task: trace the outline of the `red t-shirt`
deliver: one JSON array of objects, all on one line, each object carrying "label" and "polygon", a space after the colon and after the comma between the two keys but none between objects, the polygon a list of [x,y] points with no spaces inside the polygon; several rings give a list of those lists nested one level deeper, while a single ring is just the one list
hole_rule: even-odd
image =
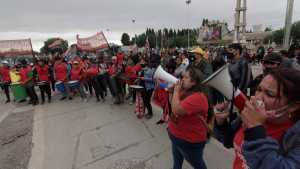
[{"label": "red t-shirt", "polygon": [[3,81],[6,82],[10,82],[10,74],[9,76],[10,69],[7,67],[0,67],[0,75]]},{"label": "red t-shirt", "polygon": [[98,75],[99,71],[99,67],[96,65],[92,65],[88,68],[87,72],[86,72],[88,77],[94,77]]},{"label": "red t-shirt", "polygon": [[78,80],[78,81],[82,80],[82,77],[83,71],[81,67],[77,67],[79,68],[72,68],[71,71],[71,80]]},{"label": "red t-shirt", "polygon": [[123,53],[117,53],[117,61],[118,63],[122,63],[125,57]]},{"label": "red t-shirt", "polygon": [[135,81],[137,77],[136,73],[135,66],[126,66],[125,70],[125,74],[127,78],[128,78],[130,79],[125,82],[130,85],[134,84],[134,80]]},{"label": "red t-shirt", "polygon": [[111,65],[108,69],[109,76],[110,74],[111,76],[115,74],[117,71],[117,67],[115,65]]},{"label": "red t-shirt", "polygon": [[30,79],[29,74],[32,70],[33,69],[29,66],[25,67],[22,67],[20,70],[20,72],[21,82],[25,83]]},{"label": "red t-shirt", "polygon": [[49,69],[48,65],[45,65],[42,67],[38,65],[36,66],[35,66],[39,80],[40,81],[49,81]]},{"label": "red t-shirt", "polygon": [[177,118],[176,122],[169,120],[168,125],[168,129],[171,134],[176,137],[184,140],[191,143],[197,143],[206,141],[207,137],[207,131],[206,127],[200,117],[201,115],[205,121],[205,123],[207,118],[208,112],[208,102],[207,97],[203,94],[199,92],[197,92],[183,99],[180,103],[181,107],[185,110],[186,114],[186,115]]},{"label": "red t-shirt", "polygon": [[[249,169],[249,167],[248,167],[245,159],[242,153],[242,145],[244,142],[244,128],[243,130],[242,126],[236,134],[234,139],[234,143],[235,155],[236,155],[233,166],[233,169]],[[292,122],[287,122],[286,124],[278,125],[266,124],[265,127],[267,135],[278,141],[280,141],[285,131],[293,125]]]},{"label": "red t-shirt", "polygon": [[134,66],[134,70],[137,72],[141,71],[142,69],[141,65],[139,64],[138,64]]},{"label": "red t-shirt", "polygon": [[66,81],[67,79],[67,64],[65,63],[56,63],[54,66],[55,74],[57,82],[58,81]]}]

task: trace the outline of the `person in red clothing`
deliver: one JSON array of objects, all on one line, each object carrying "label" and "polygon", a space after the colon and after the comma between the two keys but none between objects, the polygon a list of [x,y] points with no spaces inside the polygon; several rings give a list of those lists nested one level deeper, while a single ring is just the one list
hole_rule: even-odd
[{"label": "person in red clothing", "polygon": [[100,72],[100,69],[98,64],[96,64],[96,61],[92,59],[91,59],[90,63],[91,63],[88,68],[86,74],[87,72],[87,76],[95,92],[96,97],[97,101],[100,101],[100,95],[101,97],[103,102],[105,101],[104,94],[104,88],[103,90],[102,86],[98,80],[98,76]]},{"label": "person in red clothing", "polygon": [[9,103],[10,101],[9,87],[10,83],[10,77],[9,73],[10,69],[7,61],[2,61],[2,64],[0,66],[0,83],[2,83],[2,86],[1,86],[5,93],[7,99],[5,103]]},{"label": "person in red clothing", "polygon": [[128,94],[126,98],[126,100],[129,100],[131,98],[133,99],[131,99],[129,104],[133,105],[132,104],[135,102],[135,91],[131,88],[129,87],[130,85],[134,85],[137,78],[137,72],[135,68],[135,66],[131,58],[129,58],[127,62],[127,64],[125,68],[125,75],[127,79],[126,78],[126,82],[128,86],[129,88],[127,89],[129,90]]},{"label": "person in red clothing", "polygon": [[78,81],[78,86],[74,89],[77,89],[79,91],[81,98],[85,100],[86,102],[86,95],[83,89],[82,82],[84,74],[83,68],[79,65],[79,61],[76,60],[72,62],[72,66],[70,74],[70,81]]},{"label": "person in red clothing", "polygon": [[41,95],[42,103],[40,104],[44,104],[45,100],[45,93],[47,93],[48,99],[49,104],[51,101],[51,96],[50,79],[50,75],[49,66],[45,64],[45,60],[41,59],[39,61],[38,59],[37,65],[35,67],[36,76],[38,87],[39,85]]},{"label": "person in red clothing", "polygon": [[[257,88],[254,96],[251,96],[249,101],[247,101],[244,108],[236,119],[230,120],[229,106],[227,102],[218,104],[215,107],[215,130],[214,136],[223,136],[218,139],[222,142],[225,147],[229,148],[233,147],[235,151],[235,157],[233,163],[233,169],[252,169],[250,165],[256,164],[260,166],[270,163],[271,168],[275,165],[271,165],[277,161],[269,161],[275,156],[279,159],[280,163],[287,166],[285,161],[295,162],[288,152],[283,152],[282,147],[288,149],[297,151],[298,146],[291,146],[282,142],[286,133],[294,124],[292,113],[299,113],[299,104],[293,99],[298,99],[299,88],[295,79],[299,79],[298,72],[291,69],[280,68],[271,71],[263,78]],[[248,161],[245,155],[245,149],[242,148],[248,143],[257,139],[262,143],[250,146],[253,148],[246,150],[248,151],[247,156],[256,156]],[[262,147],[265,136],[274,141],[267,141],[272,144],[270,147]],[[263,158],[258,158],[262,155],[254,155],[259,152],[263,154],[267,153],[268,155]],[[289,141],[294,142],[291,140],[299,140],[299,138],[295,137]],[[297,156],[297,153],[291,153],[293,154]],[[294,167],[283,167],[286,168],[292,168]],[[252,154],[248,154],[250,150]],[[262,148],[264,150],[259,151]]]},{"label": "person in red clothing", "polygon": [[21,82],[22,84],[25,88],[27,93],[30,98],[29,104],[37,105],[38,103],[38,97],[35,91],[34,86],[34,80],[32,68],[30,65],[28,65],[26,60],[24,59],[25,60],[21,60],[22,67],[20,69]]},{"label": "person in red clothing", "polygon": [[58,82],[63,82],[66,90],[64,91],[66,92],[62,93],[63,97],[59,99],[62,100],[63,100],[69,97],[69,100],[72,100],[72,98],[73,97],[69,96],[69,88],[67,84],[68,78],[68,68],[67,63],[65,63],[61,57],[57,56],[55,59],[56,61],[54,65],[54,73],[55,81]]},{"label": "person in red clothing", "polygon": [[203,88],[201,82],[204,75],[197,69],[193,67],[188,67],[186,71],[184,72],[182,80],[178,81],[174,88],[174,92],[171,98],[171,109],[172,111],[170,119],[168,123],[168,131],[170,139],[172,144],[173,164],[173,169],[181,169],[184,159],[188,161],[195,169],[206,169],[205,163],[203,159],[203,152],[207,138],[207,122],[206,124],[208,113],[208,100],[206,95],[202,91]]},{"label": "person in red clothing", "polygon": [[119,104],[123,103],[124,93],[123,94],[122,83],[120,78],[120,74],[121,74],[123,70],[122,69],[122,65],[119,64],[116,56],[113,56],[112,59],[112,64],[108,69],[108,73],[110,77],[109,78],[109,86],[111,93],[115,99],[114,104]]},{"label": "person in red clothing", "polygon": [[[81,57],[79,61],[78,59],[80,65],[84,72],[88,72],[87,71],[90,65],[91,64],[87,55],[86,53],[82,58],[81,60]],[[91,97],[92,95],[93,97],[93,88],[91,80],[88,76],[85,76],[83,80],[83,84],[86,91],[89,91]]]}]

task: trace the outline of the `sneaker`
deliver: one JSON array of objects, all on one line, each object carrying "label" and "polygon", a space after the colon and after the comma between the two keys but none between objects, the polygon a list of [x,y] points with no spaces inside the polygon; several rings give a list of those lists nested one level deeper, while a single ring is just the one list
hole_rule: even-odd
[{"label": "sneaker", "polygon": [[6,100],[5,104],[10,103],[10,100]]},{"label": "sneaker", "polygon": [[132,96],[128,94],[125,98],[125,100],[129,100],[131,97]]},{"label": "sneaker", "polygon": [[151,119],[153,116],[153,114],[151,113],[147,113],[145,116],[146,119]]},{"label": "sneaker", "polygon": [[71,97],[67,98],[70,100],[73,100],[73,98]]}]

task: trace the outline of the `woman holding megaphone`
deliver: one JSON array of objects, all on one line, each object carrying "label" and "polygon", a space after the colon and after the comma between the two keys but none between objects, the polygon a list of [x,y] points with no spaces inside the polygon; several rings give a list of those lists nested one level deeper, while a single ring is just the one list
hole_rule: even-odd
[{"label": "woman holding megaphone", "polygon": [[168,131],[170,139],[172,144],[173,162],[173,169],[181,169],[184,159],[188,161],[195,169],[206,169],[205,163],[203,159],[203,152],[207,138],[207,128],[206,121],[208,113],[208,102],[206,94],[203,93],[201,80],[203,80],[201,72],[197,69],[193,67],[188,67],[183,74],[183,78],[175,84],[174,91],[171,97],[171,107],[172,111],[170,119],[168,122]]},{"label": "woman holding megaphone", "polygon": [[239,118],[232,122],[228,122],[228,104],[224,103],[216,105],[215,110],[216,121],[215,128],[218,134],[219,138],[223,143],[227,147],[233,146],[235,150],[236,156],[233,166],[234,169],[293,169],[300,168],[300,87],[300,72],[293,69],[280,69],[271,72],[263,78],[256,91],[255,95],[250,100],[246,102],[240,114]]}]

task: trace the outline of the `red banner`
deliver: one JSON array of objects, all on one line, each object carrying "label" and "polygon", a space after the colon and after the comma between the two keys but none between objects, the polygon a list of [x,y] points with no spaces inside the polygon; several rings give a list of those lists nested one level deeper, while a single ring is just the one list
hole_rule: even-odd
[{"label": "red banner", "polygon": [[54,48],[55,48],[59,46],[63,43],[63,40],[62,39],[58,39],[56,40],[51,44],[47,47],[51,49]]},{"label": "red banner", "polygon": [[26,55],[31,55],[33,52],[31,41],[31,39],[23,39],[19,40],[1,40],[0,43],[0,56],[9,56]]},{"label": "red banner", "polygon": [[83,51],[96,51],[96,50],[105,48],[109,47],[107,40],[104,35],[103,32],[100,32],[90,37],[86,38],[79,38],[79,35],[77,35],[77,48]]}]

